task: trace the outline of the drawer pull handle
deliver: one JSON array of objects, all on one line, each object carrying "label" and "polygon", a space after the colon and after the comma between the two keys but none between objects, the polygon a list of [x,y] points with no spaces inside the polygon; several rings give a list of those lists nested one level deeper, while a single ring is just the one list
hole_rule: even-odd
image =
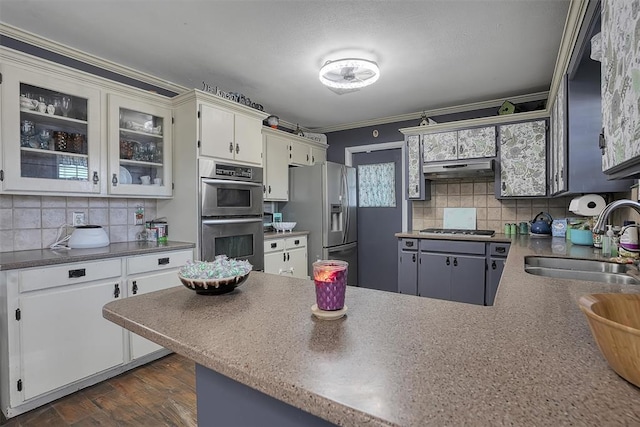
[{"label": "drawer pull handle", "polygon": [[277,243],[271,243],[270,247],[272,248],[276,248],[277,247]]},{"label": "drawer pull handle", "polygon": [[504,253],[506,252],[506,248],[504,247],[496,247],[496,252],[499,253]]},{"label": "drawer pull handle", "polygon": [[138,291],[137,281],[133,281],[132,291],[133,295],[136,295]]},{"label": "drawer pull handle", "polygon": [[283,262],[286,262],[287,258],[286,257],[286,253],[283,253]]},{"label": "drawer pull handle", "polygon": [[86,269],[82,268],[84,269],[80,269],[70,270],[68,272],[68,277],[71,278],[77,278],[86,276]]},{"label": "drawer pull handle", "polygon": [[295,245],[299,245],[300,244],[300,240],[298,239],[297,238],[294,242]]},{"label": "drawer pull handle", "polygon": [[414,242],[412,241],[407,241],[406,243],[405,241],[405,246],[408,247],[412,247],[414,246]]},{"label": "drawer pull handle", "polygon": [[170,263],[170,258],[168,257],[164,257],[166,258],[159,258],[158,261],[158,265],[166,265]]}]

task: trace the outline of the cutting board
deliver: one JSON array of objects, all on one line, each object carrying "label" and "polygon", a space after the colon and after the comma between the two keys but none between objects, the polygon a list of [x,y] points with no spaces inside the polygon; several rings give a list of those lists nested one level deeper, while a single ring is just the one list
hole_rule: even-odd
[{"label": "cutting board", "polygon": [[476,208],[444,208],[443,228],[448,229],[476,229]]}]

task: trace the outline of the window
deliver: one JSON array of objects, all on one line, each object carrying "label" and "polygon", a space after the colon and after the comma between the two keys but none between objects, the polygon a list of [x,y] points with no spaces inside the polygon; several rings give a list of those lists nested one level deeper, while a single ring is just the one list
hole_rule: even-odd
[{"label": "window", "polygon": [[389,163],[384,163],[364,165],[358,165],[358,199],[359,207],[396,207],[395,182],[395,164],[391,162]]}]

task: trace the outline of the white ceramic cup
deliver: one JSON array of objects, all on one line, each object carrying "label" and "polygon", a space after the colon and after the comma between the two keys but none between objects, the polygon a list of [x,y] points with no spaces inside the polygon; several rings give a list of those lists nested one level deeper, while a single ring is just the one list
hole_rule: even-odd
[{"label": "white ceramic cup", "polygon": [[154,185],[160,185],[158,186],[162,185],[162,178],[154,178],[153,183],[154,181]]},{"label": "white ceramic cup", "polygon": [[142,176],[141,175],[140,180],[143,186],[144,185],[150,185],[151,183],[151,177],[149,176]]}]

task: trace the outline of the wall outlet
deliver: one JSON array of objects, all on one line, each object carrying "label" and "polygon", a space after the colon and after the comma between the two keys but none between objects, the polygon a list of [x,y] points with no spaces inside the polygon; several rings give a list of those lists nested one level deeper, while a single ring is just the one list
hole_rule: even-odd
[{"label": "wall outlet", "polygon": [[73,218],[72,225],[74,226],[78,226],[85,225],[85,213],[83,212],[73,212]]}]

